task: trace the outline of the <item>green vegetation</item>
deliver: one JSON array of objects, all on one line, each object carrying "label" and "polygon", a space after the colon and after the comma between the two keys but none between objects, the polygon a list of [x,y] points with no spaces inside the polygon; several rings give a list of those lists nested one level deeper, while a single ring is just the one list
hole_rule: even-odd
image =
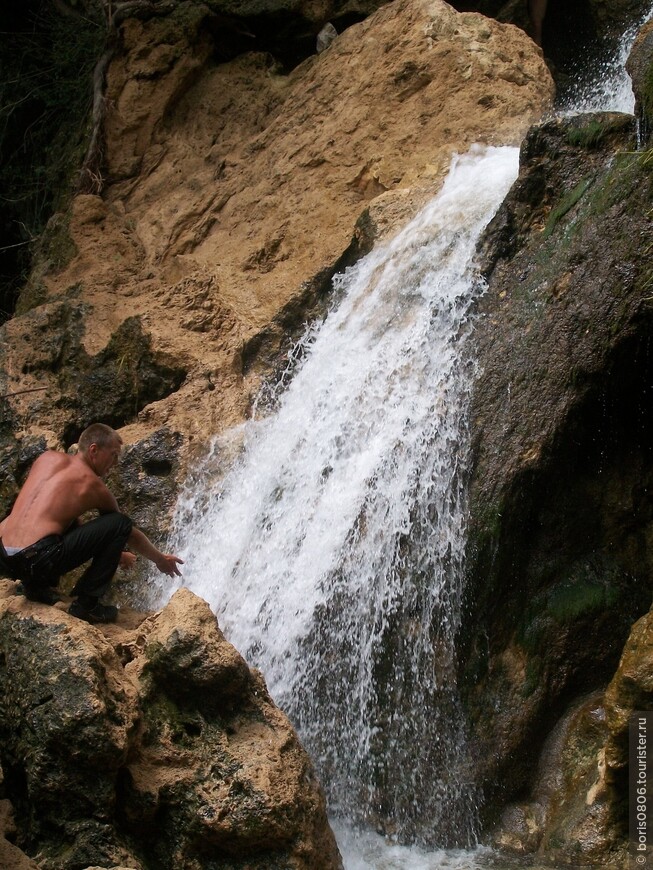
[{"label": "green vegetation", "polygon": [[58,14],[50,4],[43,3],[23,20],[23,30],[13,34],[14,38],[3,41],[0,51],[0,150],[3,158],[0,173],[3,203],[8,201],[8,188],[13,204],[22,203],[21,209],[27,228],[35,234],[43,228],[52,210],[66,197],[86,143],[84,126],[92,103],[92,82],[93,70],[104,45],[105,31],[103,22],[85,16],[71,19]]},{"label": "green vegetation", "polygon": [[539,653],[552,624],[563,625],[581,621],[587,617],[614,608],[622,595],[621,578],[616,568],[603,565],[594,565],[591,561],[573,567],[566,578],[542,591],[534,597],[524,615],[522,623],[517,632],[517,640],[526,651],[534,655]]},{"label": "green vegetation", "polygon": [[589,149],[597,147],[601,144],[605,136],[612,131],[613,126],[610,122],[606,123],[594,118],[593,118],[582,126],[574,128],[569,130],[566,137],[569,144],[575,147]]},{"label": "green vegetation", "polygon": [[543,239],[548,239],[551,235],[560,219],[570,211],[573,206],[577,204],[592,184],[593,179],[587,178],[582,180],[570,191],[566,194],[558,205],[551,211],[546,225],[543,231]]},{"label": "green vegetation", "polygon": [[548,614],[558,623],[567,623],[585,615],[609,608],[615,604],[619,597],[619,593],[617,589],[594,579],[585,578],[575,581],[571,581],[551,589],[548,594],[546,604]]}]

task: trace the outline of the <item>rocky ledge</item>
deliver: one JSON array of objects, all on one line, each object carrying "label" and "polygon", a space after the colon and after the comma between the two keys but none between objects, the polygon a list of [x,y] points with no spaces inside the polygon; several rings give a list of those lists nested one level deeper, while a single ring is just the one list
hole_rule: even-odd
[{"label": "rocky ledge", "polygon": [[342,868],[341,860],[326,817],[324,798],[309,760],[285,715],[273,704],[260,673],[252,669],[225,638],[207,604],[185,589],[179,590],[163,610],[150,615],[122,611],[118,625],[93,627],[68,615],[64,603],[51,607],[28,602],[15,592],[15,584],[0,580],[0,863],[3,868],[53,870],[174,868],[178,870],[253,870]]}]

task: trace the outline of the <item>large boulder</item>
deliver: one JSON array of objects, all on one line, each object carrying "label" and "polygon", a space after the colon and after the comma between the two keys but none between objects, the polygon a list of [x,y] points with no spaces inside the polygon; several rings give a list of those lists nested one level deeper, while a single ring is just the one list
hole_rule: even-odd
[{"label": "large boulder", "polygon": [[[141,381],[129,354],[118,356],[113,386],[127,442],[165,426],[185,434],[184,445],[242,421],[262,374],[275,365],[288,333],[300,328],[319,296],[329,290],[332,273],[357,257],[376,235],[406,221],[439,186],[453,151],[465,150],[472,142],[515,143],[551,103],[553,85],[539,51],[521,31],[474,14],[459,14],[441,0],[397,0],[341,33],[325,52],[310,57],[288,74],[266,54],[248,53],[226,63],[215,63],[216,25],[209,5],[168,4],[169,15],[127,18],[120,23],[118,49],[107,71],[103,195],[79,194],[51,229],[2,350],[0,365],[14,433],[19,438],[31,429],[47,430],[63,444],[65,433],[80,428],[83,415],[76,404],[61,404],[59,383],[29,361],[40,345],[13,341],[15,335],[34,334],[29,312],[67,304],[74,312],[80,351],[95,359],[117,341],[126,319],[139,318],[143,346],[172,357],[186,378],[157,392],[130,388]],[[74,371],[81,400],[87,373],[70,352],[58,367]],[[357,219],[372,205],[370,215],[356,228]],[[47,386],[42,393],[18,392]]]},{"label": "large boulder", "polygon": [[489,818],[506,800],[535,786],[533,755],[576,696],[605,687],[613,674],[632,622],[648,608],[653,506],[648,451],[653,423],[648,396],[653,377],[648,346],[653,317],[650,282],[653,235],[650,221],[651,177],[647,156],[634,153],[634,124],[631,115],[592,115],[546,123],[530,132],[522,147],[520,177],[486,233],[481,256],[489,288],[481,302],[477,334],[480,372],[470,407],[474,462],[470,493],[468,619],[462,643],[466,658],[463,686]]},{"label": "large boulder", "polygon": [[98,629],[69,616],[63,609],[30,603],[12,593],[14,584],[3,580],[0,602],[0,760],[4,774],[0,806],[4,828],[11,840],[0,848],[24,862],[16,867],[62,870],[91,866],[141,868],[155,866],[175,870],[300,868],[334,870],[342,865],[326,816],[324,799],[311,765],[286,717],[271,701],[261,675],[251,669],[223,636],[207,604],[186,590],[179,590],[162,611],[146,618],[131,612],[116,625]]}]

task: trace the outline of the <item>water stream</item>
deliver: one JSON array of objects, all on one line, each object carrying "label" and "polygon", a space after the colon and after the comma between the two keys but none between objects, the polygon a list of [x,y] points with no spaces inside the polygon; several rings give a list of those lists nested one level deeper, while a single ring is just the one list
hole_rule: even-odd
[{"label": "water stream", "polygon": [[[198,477],[215,480],[212,486],[198,489],[195,476],[178,504],[176,547],[185,560],[184,583],[212,604],[227,637],[265,676],[272,696],[295,724],[323,782],[347,870],[477,867],[476,836],[477,797],[465,750],[465,725],[456,692],[454,636],[459,625],[466,510],[464,481],[468,449],[466,408],[475,371],[469,348],[472,303],[482,288],[473,267],[474,246],[518,173],[518,149],[477,147],[454,160],[441,192],[405,229],[336,279],[335,304],[323,322],[310,327],[289,361],[289,374],[273,397],[274,408],[217,440]],[[616,65],[602,106],[632,111],[632,98],[614,80],[625,74]]]},{"label": "water stream", "polygon": [[410,842],[474,843],[475,797],[466,765],[464,736],[454,680],[454,636],[459,623],[465,513],[463,478],[467,453],[465,409],[473,371],[461,350],[469,334],[469,309],[478,286],[471,263],[477,238],[508,190],[518,171],[518,149],[477,149],[454,161],[440,194],[393,240],[375,250],[338,279],[339,305],[303,340],[303,359],[273,414],[248,423],[238,435],[243,441],[242,455],[215,491],[202,496],[199,510],[194,489],[180,507],[180,527],[194,530],[182,543],[186,583],[212,605],[228,638],[264,672],[271,694],[292,719],[317,766],[334,816],[379,827],[395,838]]}]

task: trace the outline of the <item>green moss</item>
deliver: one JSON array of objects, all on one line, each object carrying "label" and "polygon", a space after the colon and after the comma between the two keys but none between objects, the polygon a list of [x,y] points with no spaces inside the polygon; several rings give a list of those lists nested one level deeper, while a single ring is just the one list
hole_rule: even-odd
[{"label": "green moss", "polygon": [[594,118],[593,118],[581,127],[576,127],[568,130],[566,138],[568,142],[571,146],[587,149],[598,147],[602,142],[605,136],[612,131],[613,127],[612,123],[606,123]]},{"label": "green moss", "polygon": [[628,201],[634,189],[644,184],[649,185],[650,180],[647,169],[653,169],[653,160],[648,168],[645,161],[641,160],[642,155],[626,152],[617,154],[609,170],[590,194],[587,205],[587,218],[601,216],[617,204]]},{"label": "green moss", "polygon": [[546,239],[550,237],[561,218],[569,212],[580,200],[592,184],[593,179],[587,178],[580,181],[572,190],[567,193],[556,207],[551,211],[546,225],[543,231],[543,238]]},{"label": "green moss", "polygon": [[555,587],[549,591],[546,604],[547,613],[558,623],[569,623],[580,617],[612,607],[619,598],[619,590],[595,580],[582,579],[575,582],[571,581],[565,584]]},{"label": "green moss", "polygon": [[547,631],[547,622],[541,613],[534,613],[531,607],[527,612],[525,621],[519,627],[517,634],[517,639],[521,646],[528,652],[534,655],[542,648]]},{"label": "green moss", "polygon": [[[69,208],[66,212],[55,214],[49,221],[39,240],[34,255],[33,268],[29,279],[20,292],[16,306],[16,313],[20,315],[42,304],[47,300],[48,294],[44,279],[45,275],[53,271],[58,272],[64,269],[77,253],[77,248],[70,234],[70,222],[71,216]],[[76,288],[80,285],[71,285]]]},{"label": "green moss", "polygon": [[591,559],[585,562],[574,565],[562,580],[540,591],[532,600],[516,630],[516,641],[531,655],[538,655],[545,645],[549,636],[556,626],[580,623],[589,617],[614,609],[622,597],[623,587],[621,575],[616,567],[600,561],[596,563]]},{"label": "green moss", "polygon": [[21,290],[16,306],[15,313],[21,315],[46,302],[47,298],[47,289],[43,283],[33,275],[26,285]]},{"label": "green moss", "polygon": [[144,745],[158,743],[163,735],[171,742],[177,744],[183,742],[187,734],[182,713],[174,702],[166,696],[160,693],[150,697],[144,706],[143,717],[145,728],[143,739]]},{"label": "green moss", "polygon": [[77,248],[70,234],[70,210],[64,214],[58,213],[49,221],[44,234],[44,239],[53,267],[58,270],[64,269],[77,253]]}]

